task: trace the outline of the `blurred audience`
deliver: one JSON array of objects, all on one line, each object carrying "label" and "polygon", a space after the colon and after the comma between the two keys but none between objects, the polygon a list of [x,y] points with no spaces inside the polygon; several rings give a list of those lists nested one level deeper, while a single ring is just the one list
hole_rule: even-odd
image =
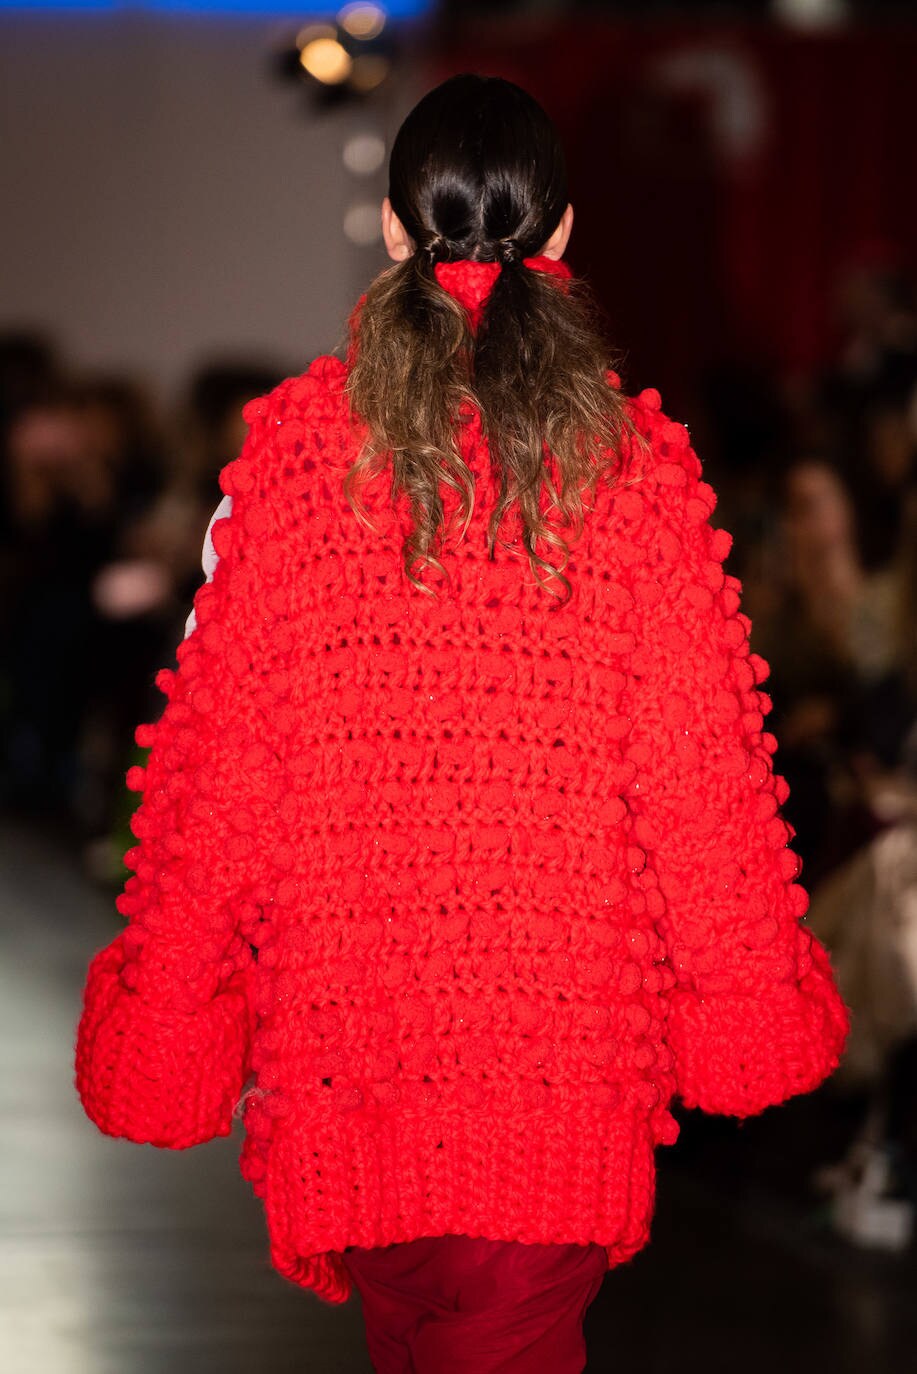
[{"label": "blurred audience", "polygon": [[[149,463],[134,478],[135,450],[140,423],[135,417],[137,406],[127,387],[109,383],[89,384],[55,374],[46,367],[47,353],[7,347],[0,354],[20,375],[1,391],[16,398],[6,411],[3,438],[3,551],[0,572],[5,655],[2,781],[4,797],[11,805],[53,815],[78,815],[83,772],[80,760],[81,735],[87,711],[106,665],[103,627],[92,598],[93,579],[116,551],[120,530],[151,485]],[[37,366],[26,386],[26,351]]]},{"label": "blurred audience", "polygon": [[130,377],[85,375],[64,368],[51,341],[21,330],[0,336],[0,530],[0,616],[6,649],[0,676],[0,805],[70,831],[83,843],[90,870],[101,879],[121,880],[121,855],[129,842],[123,775],[134,757],[133,728],[161,707],[152,685],[157,669],[170,663],[200,577],[200,552],[206,525],[219,497],[218,471],[239,452],[245,429],[240,413],[245,401],[271,388],[285,373],[258,363],[207,364],[193,377],[185,400],[172,426],[157,415],[147,393]]},{"label": "blurred audience", "polygon": [[[845,1089],[860,1103],[859,1123],[843,1160],[819,1171],[814,1180],[828,1195],[835,1230],[858,1244],[900,1251],[912,1242],[917,1204],[917,461],[917,317],[906,275],[883,261],[854,268],[838,289],[842,341],[835,365],[782,391],[783,422],[774,427],[772,402],[782,394],[776,382],[762,411],[764,432],[783,441],[769,444],[757,464],[734,460],[722,485],[730,505],[720,519],[729,529],[734,510],[742,533],[742,575],[754,646],[771,664],[773,704],[770,726],[780,743],[775,764],[791,786],[786,813],[796,830],[793,844],[804,860],[803,880],[813,896],[808,920],[830,949],[853,1024],[849,1050],[832,1090]],[[715,451],[729,455],[733,424]]]}]

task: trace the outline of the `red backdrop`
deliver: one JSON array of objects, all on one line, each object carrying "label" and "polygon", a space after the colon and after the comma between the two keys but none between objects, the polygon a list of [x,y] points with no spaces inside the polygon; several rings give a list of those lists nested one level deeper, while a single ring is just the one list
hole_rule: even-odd
[{"label": "red backdrop", "polygon": [[479,71],[514,79],[541,100],[560,128],[568,154],[571,196],[577,216],[569,257],[575,270],[589,277],[610,317],[612,337],[626,347],[625,377],[631,386],[659,385],[674,412],[690,417],[698,381],[711,365],[738,357],[790,374],[811,369],[829,358],[836,344],[835,298],[840,275],[855,259],[880,253],[912,267],[917,253],[917,179],[913,176],[917,65],[917,26],[876,26],[808,36],[772,25],[621,25],[565,21],[483,24],[443,40],[433,79],[459,71]]}]

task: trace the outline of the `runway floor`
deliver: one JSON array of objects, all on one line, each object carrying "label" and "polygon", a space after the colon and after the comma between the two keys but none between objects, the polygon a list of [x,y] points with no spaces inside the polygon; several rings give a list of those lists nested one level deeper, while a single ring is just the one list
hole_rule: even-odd
[{"label": "runway floor", "polygon": [[[72,1085],[72,1042],[87,959],[120,928],[112,899],[87,883],[73,854],[9,823],[0,830],[0,1040],[2,1120],[0,1131],[0,1366],[9,1374],[369,1374],[358,1301],[331,1308],[276,1275],[269,1266],[262,1208],[236,1170],[240,1137],[234,1135],[188,1152],[159,1151],[106,1138],[84,1117]],[[917,1256],[860,1251],[835,1238],[805,1184],[810,1167],[836,1156],[847,1123],[836,1101],[823,1092],[743,1124],[685,1116],[679,1145],[660,1152],[658,1205],[652,1243],[629,1264],[610,1272],[587,1318],[588,1370],[643,1374],[774,1374],[904,1374],[917,1368]]]}]

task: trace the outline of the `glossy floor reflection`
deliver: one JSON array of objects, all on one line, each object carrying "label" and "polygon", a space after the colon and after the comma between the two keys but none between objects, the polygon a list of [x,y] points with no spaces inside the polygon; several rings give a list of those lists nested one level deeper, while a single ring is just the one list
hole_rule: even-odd
[{"label": "glossy floor reflection", "polygon": [[[2,1190],[0,1194],[0,1330],[5,1374],[363,1374],[369,1374],[358,1301],[333,1309],[278,1277],[269,1267],[261,1207],[236,1171],[240,1134],[187,1152],[163,1152],[105,1138],[84,1118],[72,1086],[72,1041],[87,958],[120,928],[111,898],[93,891],[65,850],[9,825],[0,832]],[[835,1109],[818,1095],[743,1125],[687,1117],[679,1145],[660,1154],[659,1202],[652,1244],[630,1264],[610,1273],[587,1319],[591,1371],[666,1374],[671,1370],[791,1374],[902,1374],[917,1367],[917,1317],[913,1300],[916,1258],[858,1252],[833,1238],[804,1192],[805,1171],[833,1153],[840,1130]]]}]

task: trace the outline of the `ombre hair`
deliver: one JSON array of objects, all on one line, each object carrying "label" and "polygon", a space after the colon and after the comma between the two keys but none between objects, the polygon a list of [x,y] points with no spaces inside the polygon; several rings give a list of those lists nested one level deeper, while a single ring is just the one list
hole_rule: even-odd
[{"label": "ombre hair", "polygon": [[[567,537],[582,531],[585,493],[603,479],[614,482],[621,439],[630,428],[623,396],[609,384],[607,373],[614,361],[598,327],[595,303],[585,283],[525,268],[522,259],[536,255],[552,236],[568,204],[565,163],[556,129],[540,105],[518,86],[499,78],[460,74],[437,86],[414,107],[399,129],[391,151],[389,199],[416,250],[375,279],[351,322],[351,360],[347,388],[352,415],[366,426],[366,443],[346,478],[347,496],[359,514],[361,482],[390,468],[393,500],[407,496],[412,524],[403,546],[404,571],[418,587],[425,567],[440,568],[446,535],[442,485],[458,494],[460,526],[468,524],[474,505],[474,476],[461,456],[457,430],[460,408],[468,401],[478,410],[498,482],[498,496],[487,527],[491,555],[507,514],[518,512],[522,543],[537,580],[563,596],[569,595]],[[463,259],[502,263],[475,333],[463,306],[435,279],[434,264]]]}]

